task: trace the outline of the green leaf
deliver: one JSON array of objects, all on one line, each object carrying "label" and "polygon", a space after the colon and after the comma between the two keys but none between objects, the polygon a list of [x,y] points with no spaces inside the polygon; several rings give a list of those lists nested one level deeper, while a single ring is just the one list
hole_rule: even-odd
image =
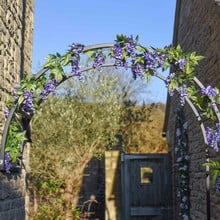
[{"label": "green leaf", "polygon": [[151,79],[151,75],[148,73],[145,74],[146,82],[149,83]]},{"label": "green leaf", "polygon": [[139,64],[144,64],[145,62],[142,56],[137,56],[134,62],[134,64],[141,63]]},{"label": "green leaf", "polygon": [[195,56],[195,60],[199,61],[205,58],[204,56]]},{"label": "green leaf", "polygon": [[45,68],[49,68],[54,65],[55,60],[56,62],[57,56],[58,55],[53,54],[49,54],[46,58],[47,61],[46,62],[43,66]]},{"label": "green leaf", "polygon": [[198,91],[196,87],[195,86],[191,86],[187,88],[189,98],[193,101],[196,102],[196,101],[198,97]]},{"label": "green leaf", "polygon": [[172,80],[171,81],[169,85],[169,91],[173,91],[177,89],[179,86],[178,82],[174,79]]},{"label": "green leaf", "polygon": [[18,91],[17,89],[17,93],[16,91],[17,95],[23,95],[23,90],[19,89]]},{"label": "green leaf", "polygon": [[136,50],[142,53],[146,52],[147,51],[146,48],[145,48],[141,46],[137,45],[136,48]]},{"label": "green leaf", "polygon": [[216,161],[212,160],[211,161],[204,163],[203,166],[208,166],[210,167],[213,181],[216,181],[217,177],[220,176],[220,161]]},{"label": "green leaf", "polygon": [[166,60],[163,66],[162,71],[165,71],[171,66],[169,62],[167,61]]},{"label": "green leaf", "polygon": [[84,53],[91,59],[93,57],[94,53],[94,51],[91,51],[91,50]]},{"label": "green leaf", "polygon": [[216,96],[215,101],[217,104],[220,104],[220,96]]},{"label": "green leaf", "polygon": [[56,54],[56,58],[60,58],[61,56],[61,54],[57,52]]},{"label": "green leaf", "polygon": [[127,36],[120,34],[122,35],[116,35],[116,41],[119,43],[126,43],[127,41]]},{"label": "green leaf", "polygon": [[178,44],[176,48],[176,52],[181,53],[179,52],[183,52],[182,51],[180,44]]},{"label": "green leaf", "polygon": [[19,106],[23,103],[24,99],[24,97],[23,96],[19,96],[18,100],[18,104]]},{"label": "green leaf", "polygon": [[186,74],[191,74],[194,70],[194,68],[192,67],[190,62],[186,62],[185,71]]},{"label": "green leaf", "polygon": [[71,61],[71,57],[72,57],[71,53],[67,53],[64,58],[63,66],[64,66],[68,65]]}]

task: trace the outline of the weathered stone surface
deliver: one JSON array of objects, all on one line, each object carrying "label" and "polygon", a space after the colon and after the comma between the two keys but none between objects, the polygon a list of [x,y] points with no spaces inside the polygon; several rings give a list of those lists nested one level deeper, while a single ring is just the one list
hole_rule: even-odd
[{"label": "weathered stone surface", "polygon": [[[2,133],[5,122],[4,112],[6,103],[8,99],[8,95],[12,90],[15,84],[19,82],[22,77],[24,72],[31,73],[32,43],[33,21],[33,0],[1,0],[0,3],[0,71],[1,69],[0,78],[0,141],[1,139]],[[19,174],[7,176],[1,173],[0,174],[0,220],[20,220],[25,219],[25,169]],[[27,161],[28,156],[25,155]]]},{"label": "weathered stone surface", "polygon": [[[219,87],[220,83],[220,33],[220,15],[216,8],[214,1],[204,0],[197,1],[193,0],[184,1],[178,0],[176,5],[179,5],[179,10],[177,7],[174,34],[174,44],[180,44],[185,51],[195,51],[206,57],[200,64],[197,69],[197,77],[201,80],[204,85],[211,85]],[[188,138],[189,142],[190,166],[190,216],[192,220],[197,219],[206,219],[206,198],[205,169],[202,165],[205,161],[205,147],[199,124],[196,119],[192,111],[185,105],[185,110],[186,118],[189,123],[189,127]],[[169,105],[167,131],[167,139],[171,151],[173,151],[175,131],[175,110],[177,103],[177,98],[175,97],[169,100]],[[218,220],[220,215],[220,196],[214,191],[214,184],[211,184],[211,212],[212,220]],[[174,154],[173,152],[173,177],[174,219],[179,220],[178,211],[179,203],[176,197],[176,183],[177,181],[176,176],[177,172]],[[216,154],[211,154],[212,157],[216,158]]]}]

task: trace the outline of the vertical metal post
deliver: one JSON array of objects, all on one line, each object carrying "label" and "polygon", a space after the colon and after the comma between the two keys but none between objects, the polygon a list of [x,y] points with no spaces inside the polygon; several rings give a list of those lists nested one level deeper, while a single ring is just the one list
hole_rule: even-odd
[{"label": "vertical metal post", "polygon": [[2,137],[0,148],[0,170],[4,170],[4,161],[5,147],[7,139],[7,137],[10,125],[11,122],[15,111],[17,106],[17,103],[10,111],[9,115],[6,121],[3,132]]},{"label": "vertical metal post", "polygon": [[125,193],[125,187],[124,178],[125,180],[124,174],[125,176],[124,169],[124,153],[121,153],[121,218],[124,219],[125,213],[125,201],[124,197]]},{"label": "vertical metal post", "polygon": [[[206,166],[206,208],[207,216],[207,220],[211,220],[211,215],[210,204],[211,206],[210,201],[210,167],[208,166]],[[210,147],[206,146],[206,162],[209,162],[209,148]]]}]

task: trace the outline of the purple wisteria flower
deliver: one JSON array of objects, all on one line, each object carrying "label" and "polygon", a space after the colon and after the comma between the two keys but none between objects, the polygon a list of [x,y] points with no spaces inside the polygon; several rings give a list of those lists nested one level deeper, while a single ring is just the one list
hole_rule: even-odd
[{"label": "purple wisteria flower", "polygon": [[183,220],[189,220],[189,218],[187,214],[183,214],[182,218],[183,216]]},{"label": "purple wisteria flower", "polygon": [[17,94],[17,90],[20,88],[18,86],[16,87],[12,90],[12,94],[14,99],[15,104],[18,100],[19,96]]},{"label": "purple wisteria flower", "polygon": [[102,68],[102,66],[105,60],[104,57],[103,53],[97,53],[96,55],[95,53],[93,67],[94,68],[100,71]]},{"label": "purple wisteria flower", "polygon": [[133,76],[134,80],[135,79],[138,77],[140,77],[142,80],[144,77],[144,66],[142,64],[138,63],[136,64],[132,64],[131,69]]},{"label": "purple wisteria flower", "polygon": [[26,113],[33,114],[35,113],[35,109],[33,103],[33,93],[29,91],[25,88],[23,92],[24,100],[22,106],[22,108]]},{"label": "purple wisteria flower", "polygon": [[123,60],[119,59],[115,59],[115,64],[116,68],[118,67],[122,67],[127,65],[126,64]]},{"label": "purple wisteria flower", "polygon": [[50,93],[54,93],[55,88],[56,90],[57,83],[55,79],[54,78],[52,79],[48,82],[44,84],[43,88],[44,88],[43,92],[41,94],[41,98],[44,100],[46,100],[48,96]]},{"label": "purple wisteria flower", "polygon": [[155,70],[155,62],[153,58],[151,53],[150,52],[146,52],[144,55],[145,60],[146,64],[146,68],[153,70]]},{"label": "purple wisteria flower", "polygon": [[115,44],[113,48],[113,52],[114,58],[118,59],[122,59],[123,57],[123,52],[121,46],[119,44]]},{"label": "purple wisteria flower", "polygon": [[6,152],[4,158],[4,162],[6,174],[7,172],[9,175],[10,171],[10,170],[12,166],[10,152]]},{"label": "purple wisteria flower", "polygon": [[220,135],[220,123],[216,123],[216,130]]},{"label": "purple wisteria flower", "polygon": [[161,54],[156,51],[153,51],[151,55],[152,55],[153,59],[155,64],[154,64],[156,67],[157,68],[163,67],[164,63],[166,59],[166,54],[163,53]]},{"label": "purple wisteria flower", "polygon": [[71,47],[72,56],[74,56],[78,57],[80,53],[82,53],[84,49],[84,45],[77,43],[73,43]]},{"label": "purple wisteria flower", "polygon": [[172,97],[174,94],[174,90],[169,90],[169,95]]},{"label": "purple wisteria flower", "polygon": [[213,148],[213,150],[217,152],[219,151],[219,147],[218,144],[220,140],[220,123],[217,123],[216,125],[216,129],[212,129],[209,127],[206,128],[206,135],[207,141],[209,146]]},{"label": "purple wisteria flower", "polygon": [[172,79],[175,77],[176,73],[172,72],[173,73],[169,73],[169,74],[166,78],[164,82],[165,82],[166,87],[168,87]]},{"label": "purple wisteria flower", "polygon": [[10,113],[10,111],[7,107],[4,112],[5,118],[9,118],[8,117]]},{"label": "purple wisteria flower", "polygon": [[186,63],[186,58],[182,58],[180,59],[179,59],[177,63],[178,63],[180,69],[183,70],[185,69]]},{"label": "purple wisteria flower", "polygon": [[84,45],[76,43],[73,43],[71,47],[72,58],[71,60],[72,74],[73,72],[74,76],[76,76],[80,78],[81,78],[81,73],[79,65],[80,53],[82,53],[84,49]]},{"label": "purple wisteria flower", "polygon": [[213,97],[217,96],[217,93],[213,87],[209,85],[210,86],[205,87],[207,88],[202,88],[201,91],[202,94],[208,96],[209,97],[213,96]]},{"label": "purple wisteria flower", "polygon": [[136,44],[133,38],[133,36],[129,37],[127,39],[128,42],[125,43],[125,47],[126,51],[131,57],[135,57],[136,53]]},{"label": "purple wisteria flower", "polygon": [[188,93],[186,85],[184,85],[180,87],[176,90],[179,92],[180,96],[180,102],[181,106],[184,106],[185,105],[185,101],[188,96]]},{"label": "purple wisteria flower", "polygon": [[217,176],[216,185],[216,191],[219,192],[220,192],[220,175],[218,178]]},{"label": "purple wisteria flower", "polygon": [[163,53],[159,54],[158,55],[157,64],[157,68],[163,68],[165,62],[167,57],[167,55]]},{"label": "purple wisteria flower", "polygon": [[115,59],[115,66],[118,67],[123,67],[125,63],[123,60],[123,51],[120,45],[119,44],[115,44],[113,48],[113,56]]},{"label": "purple wisteria flower", "polygon": [[72,72],[73,74],[74,72],[74,76],[81,77],[81,73],[79,65],[79,60],[73,57],[71,62]]},{"label": "purple wisteria flower", "polygon": [[166,54],[162,53],[161,54],[156,51],[149,51],[144,53],[145,64],[147,69],[152,70],[154,72],[155,72],[157,68],[162,68],[164,65],[166,58]]}]

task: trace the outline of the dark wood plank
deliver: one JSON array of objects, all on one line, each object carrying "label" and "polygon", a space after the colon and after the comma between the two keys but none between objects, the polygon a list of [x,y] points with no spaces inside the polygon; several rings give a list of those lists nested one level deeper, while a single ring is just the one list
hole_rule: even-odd
[{"label": "dark wood plank", "polygon": [[[171,182],[170,163],[170,159],[168,154],[148,154],[136,155],[122,154],[122,194],[123,220],[137,219],[141,219],[146,217],[146,219],[157,219],[170,220],[172,219],[171,200]],[[149,167],[153,169],[152,178],[152,182],[148,183],[141,183],[141,167]]]},{"label": "dark wood plank", "polygon": [[131,207],[130,214],[132,216],[158,216],[162,215],[162,212],[160,208],[148,207]]}]

